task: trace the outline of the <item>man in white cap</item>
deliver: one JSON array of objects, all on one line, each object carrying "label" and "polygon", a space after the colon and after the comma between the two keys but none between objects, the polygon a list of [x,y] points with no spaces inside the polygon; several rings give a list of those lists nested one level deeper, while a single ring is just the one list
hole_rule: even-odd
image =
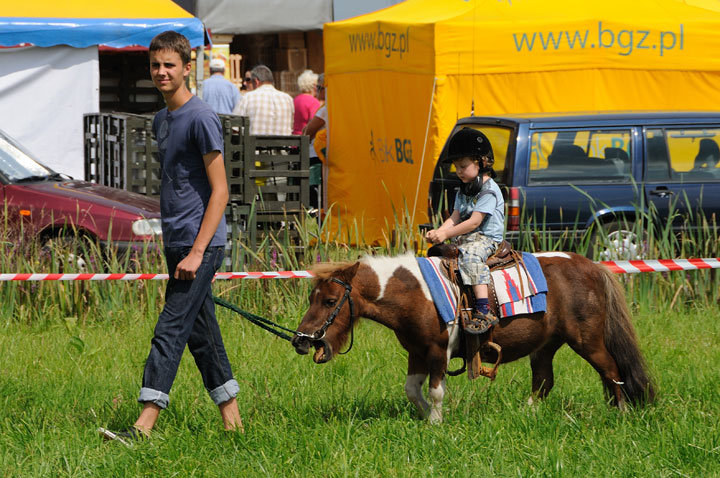
[{"label": "man in white cap", "polygon": [[231,114],[236,105],[239,101],[241,96],[238,88],[228,80],[224,78],[225,62],[220,58],[215,58],[210,61],[210,70],[211,76],[202,82],[202,99],[209,104],[214,111],[219,114]]}]

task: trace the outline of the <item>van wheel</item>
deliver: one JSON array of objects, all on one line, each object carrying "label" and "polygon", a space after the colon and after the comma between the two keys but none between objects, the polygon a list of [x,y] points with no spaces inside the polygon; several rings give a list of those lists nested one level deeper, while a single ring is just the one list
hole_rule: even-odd
[{"label": "van wheel", "polygon": [[602,261],[643,259],[647,251],[647,242],[645,238],[638,235],[636,224],[632,222],[609,222],[600,227],[596,227],[592,235],[588,249],[587,256]]}]

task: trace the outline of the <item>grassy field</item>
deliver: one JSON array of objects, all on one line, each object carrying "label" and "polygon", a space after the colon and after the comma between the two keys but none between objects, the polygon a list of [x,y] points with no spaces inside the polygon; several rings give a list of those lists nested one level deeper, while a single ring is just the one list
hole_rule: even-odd
[{"label": "grassy field", "polygon": [[[671,311],[664,302],[633,305],[635,322],[643,349],[657,382],[658,402],[644,409],[621,413],[604,404],[599,378],[590,366],[565,346],[556,356],[556,386],[546,402],[528,407],[530,372],[527,358],[503,367],[494,384],[483,378],[470,382],[463,376],[449,379],[444,423],[436,427],[418,419],[403,390],[406,356],[390,331],[368,321],[361,322],[353,351],[324,365],[315,365],[308,356],[298,356],[290,346],[223,308],[219,314],[230,359],[241,388],[239,399],[246,434],[224,433],[218,413],[207,395],[189,353],[185,353],[171,396],[170,408],[163,413],[152,439],[129,449],[119,444],[103,442],[96,432],[98,426],[118,428],[131,424],[139,410],[136,397],[156,317],[130,303],[90,310],[91,320],[6,321],[0,332],[3,365],[0,369],[0,467],[4,476],[464,476],[485,474],[512,476],[720,476],[720,368],[720,313],[714,305],[694,306],[681,301]],[[232,300],[242,297],[244,307],[294,326],[301,314],[309,283],[299,280],[282,285],[238,284],[223,295]],[[138,297],[149,295],[136,283]],[[290,291],[291,300],[281,300]]]},{"label": "grassy field", "polygon": [[[225,309],[217,309],[229,356],[241,389],[238,398],[247,433],[226,433],[188,352],[184,356],[171,395],[170,407],[162,415],[151,439],[130,449],[119,444],[102,442],[96,428],[122,429],[132,424],[141,407],[136,400],[156,318],[163,302],[164,282],[0,282],[0,476],[465,476],[720,476],[720,309],[720,279],[715,271],[640,274],[623,278],[641,345],[657,384],[657,402],[647,408],[621,413],[604,403],[600,379],[591,367],[566,346],[555,357],[556,386],[546,401],[529,407],[530,369],[527,358],[502,367],[496,381],[449,378],[442,425],[433,426],[419,419],[404,393],[406,354],[390,331],[369,321],[360,322],[352,352],[319,366],[307,356],[298,356],[291,346]],[[393,254],[418,248],[415,234],[399,233],[390,247],[353,249],[330,240],[331,224],[314,225],[310,222],[299,226],[304,255],[298,260],[281,241],[266,240],[246,265],[231,270],[304,269],[316,261],[355,258],[361,252]],[[300,280],[217,282],[214,292],[244,309],[294,328],[303,314],[312,282]],[[63,244],[27,249],[20,255],[11,241],[0,240],[0,272],[76,272]],[[650,249],[647,257],[718,257],[718,227],[714,224],[678,241],[669,236]],[[162,256],[141,250],[130,261],[98,258],[94,245],[85,245],[77,250],[88,260],[86,272],[165,272]],[[540,244],[543,249],[562,250],[562,244]]]}]

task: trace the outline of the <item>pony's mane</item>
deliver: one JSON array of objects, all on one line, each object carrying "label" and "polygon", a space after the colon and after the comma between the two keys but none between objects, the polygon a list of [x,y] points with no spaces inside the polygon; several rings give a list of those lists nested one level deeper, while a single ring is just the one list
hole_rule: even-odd
[{"label": "pony's mane", "polygon": [[340,270],[345,269],[349,267],[355,263],[353,262],[327,262],[323,263],[318,263],[312,266],[310,270],[315,276],[316,280],[326,280],[334,276],[336,272]]},{"label": "pony's mane", "polygon": [[[404,254],[396,256],[376,255],[364,255],[357,260],[374,270],[378,268],[387,267],[389,264],[394,266],[403,265],[406,261],[410,261],[414,265],[415,257],[413,253],[409,252]],[[343,261],[341,262],[330,262],[318,263],[310,267],[310,271],[314,274],[316,281],[326,280],[334,276],[339,271],[348,268],[358,261]]]}]

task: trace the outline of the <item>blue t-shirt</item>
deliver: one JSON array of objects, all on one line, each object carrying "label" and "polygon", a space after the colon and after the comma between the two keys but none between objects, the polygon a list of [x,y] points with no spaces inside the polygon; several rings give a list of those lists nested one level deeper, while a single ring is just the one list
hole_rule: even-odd
[{"label": "blue t-shirt", "polygon": [[[192,246],[198,233],[211,193],[211,189],[203,159],[203,155],[213,151],[223,152],[224,146],[221,124],[218,117],[207,104],[194,96],[181,107],[171,112],[164,108],[156,114],[153,123],[153,133],[158,143],[159,159],[161,166],[161,183],[160,198],[163,238],[164,245],[170,247]],[[225,218],[224,214],[209,246],[224,246],[227,239]]]},{"label": "blue t-shirt", "polygon": [[239,89],[229,81],[220,75],[212,75],[202,82],[202,99],[209,104],[214,111],[219,114],[232,114],[233,109],[239,101],[241,97]]},{"label": "blue t-shirt", "polygon": [[467,234],[479,232],[495,241],[502,241],[504,238],[504,201],[500,189],[493,179],[488,179],[482,186],[480,192],[474,196],[467,196],[458,191],[455,199],[454,210],[458,211],[460,216],[460,220],[464,221],[470,218],[473,212],[485,213],[485,217],[479,227]]}]

